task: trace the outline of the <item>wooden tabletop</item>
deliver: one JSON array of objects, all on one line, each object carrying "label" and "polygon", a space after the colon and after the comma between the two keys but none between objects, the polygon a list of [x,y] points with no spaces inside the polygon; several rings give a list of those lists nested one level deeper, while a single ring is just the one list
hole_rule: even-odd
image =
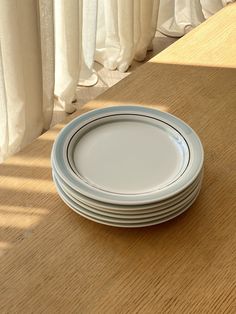
[{"label": "wooden tabletop", "polygon": [[[0,167],[0,313],[185,313],[236,313],[236,200],[235,196],[236,176],[235,146],[236,138],[235,116],[236,110],[236,5],[231,5],[221,11],[147,63],[98,98],[88,104],[61,124],[44,134],[21,152],[10,158]],[[50,155],[52,144],[59,130],[70,120],[83,112],[96,108],[120,104],[135,104],[148,106],[172,113],[192,126],[200,136],[205,150],[205,175],[202,190],[195,204],[184,214],[172,221],[152,227],[136,229],[121,229],[97,224],[81,217],[68,208],[57,195],[51,176]]]}]

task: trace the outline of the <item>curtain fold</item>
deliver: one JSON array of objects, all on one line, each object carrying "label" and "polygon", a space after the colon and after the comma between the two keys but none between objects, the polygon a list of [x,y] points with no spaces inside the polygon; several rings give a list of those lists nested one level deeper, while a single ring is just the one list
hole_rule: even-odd
[{"label": "curtain fold", "polygon": [[235,0],[185,0],[160,0],[160,6],[158,20],[158,30],[162,33],[168,36],[180,37],[187,33],[200,24],[215,13],[226,5],[235,1]]},{"label": "curtain fold", "polygon": [[140,11],[139,9],[140,15],[139,19],[140,23],[140,33],[135,54],[135,59],[138,61],[143,61],[145,58],[148,50],[152,49],[152,41],[155,35],[156,30],[157,20],[159,8],[159,0],[152,0],[144,1],[146,0],[141,0],[140,3]]},{"label": "curtain fold", "polygon": [[93,70],[96,41],[97,16],[98,0],[91,0],[89,1],[83,1],[82,16],[82,38],[81,59],[82,59],[79,77],[79,85],[86,86],[91,86],[96,84],[98,80],[98,77],[95,71]]},{"label": "curtain fold", "polygon": [[65,111],[69,113],[73,112],[75,109],[73,105],[73,101],[75,98],[75,92],[77,84],[79,80],[79,74],[81,63],[81,51],[82,13],[82,0],[56,0],[54,3],[55,36],[55,94],[59,99]]},{"label": "curtain fold", "polygon": [[54,34],[53,1],[43,0],[39,0],[39,34],[40,38],[41,58],[42,80],[43,104],[43,124],[45,131],[49,128],[51,123],[54,105],[54,89],[55,73],[54,50],[55,49]]},{"label": "curtain fold", "polygon": [[148,49],[151,49],[151,42],[155,34],[156,28],[159,5],[159,0],[101,0],[98,4],[97,40],[96,45],[95,60],[103,65],[109,70],[113,70],[117,69],[122,72],[127,71],[134,58],[139,61],[143,61],[145,59]]}]

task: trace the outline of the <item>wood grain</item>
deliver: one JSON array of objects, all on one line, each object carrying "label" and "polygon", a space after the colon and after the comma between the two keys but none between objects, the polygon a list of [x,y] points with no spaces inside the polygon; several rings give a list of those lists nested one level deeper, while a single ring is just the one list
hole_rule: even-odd
[{"label": "wood grain", "polygon": [[[206,313],[236,313],[236,227],[235,188],[236,182],[235,155],[236,73],[236,31],[235,27],[236,13],[236,5],[231,5],[220,12],[119,83],[45,134],[23,150],[0,165],[0,270],[0,313]],[[137,104],[158,108],[176,115],[191,125],[199,135],[203,143],[205,151],[205,176],[202,190],[198,199],[188,212],[176,219],[158,226],[133,230],[103,226],[89,221],[75,214],[61,201],[55,190],[51,177],[50,158],[51,148],[56,135],[63,126],[75,116],[89,110],[116,104]]]}]

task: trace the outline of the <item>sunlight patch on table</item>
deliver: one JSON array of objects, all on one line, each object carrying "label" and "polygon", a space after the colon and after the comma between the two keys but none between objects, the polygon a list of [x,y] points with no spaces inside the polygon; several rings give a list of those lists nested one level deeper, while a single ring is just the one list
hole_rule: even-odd
[{"label": "sunlight patch on table", "polygon": [[22,166],[35,167],[40,167],[44,168],[47,167],[51,167],[51,163],[50,158],[47,158],[41,157],[38,159],[34,158],[36,157],[34,156],[27,155],[27,153],[23,155],[23,153],[22,151],[20,156],[16,155],[8,159],[5,164],[8,165]]},{"label": "sunlight patch on table", "polygon": [[[148,108],[156,109],[164,112],[168,112],[168,106],[156,103],[157,104],[153,104],[145,103],[141,101],[138,103],[134,102],[131,100],[128,102],[112,100],[95,100],[85,104],[87,105],[83,108],[81,109],[86,109],[85,113],[86,112],[96,109],[101,109],[101,107],[106,108],[106,107],[119,106],[144,106]],[[99,96],[102,97],[102,96],[103,95]]]},{"label": "sunlight patch on table", "polygon": [[5,254],[6,251],[12,247],[13,246],[9,243],[4,241],[0,241],[0,257]]},{"label": "sunlight patch on table", "polygon": [[29,192],[27,193],[36,192],[44,193],[46,194],[51,193],[55,193],[55,190],[54,185],[52,180],[48,179],[29,178],[17,177],[3,176],[1,177],[0,188],[2,190],[6,189],[14,194],[14,191]]},{"label": "sunlight patch on table", "polygon": [[11,213],[13,214],[7,213],[7,214],[0,211],[0,227],[5,227],[3,228],[9,227],[13,228],[24,229],[33,227],[37,224],[38,224],[41,218],[37,215],[29,214],[23,213],[25,214],[15,213]]},{"label": "sunlight patch on table", "polygon": [[32,215],[37,215],[39,216],[48,214],[49,211],[47,209],[38,207],[39,208],[35,207],[30,208],[25,207],[25,208],[18,206],[14,206],[8,205],[6,206],[0,206],[0,213],[13,214],[20,214],[25,215],[23,214],[29,215],[34,214]]}]

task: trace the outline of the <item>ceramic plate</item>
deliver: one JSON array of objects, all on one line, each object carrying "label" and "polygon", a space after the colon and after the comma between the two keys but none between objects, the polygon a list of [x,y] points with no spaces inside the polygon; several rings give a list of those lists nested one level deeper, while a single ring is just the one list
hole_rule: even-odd
[{"label": "ceramic plate", "polygon": [[187,188],[180,193],[173,197],[169,199],[160,202],[144,205],[133,205],[129,206],[125,205],[116,205],[98,202],[91,199],[87,198],[70,188],[58,175],[54,169],[53,171],[53,175],[64,192],[76,202],[80,203],[99,210],[107,212],[111,212],[123,214],[123,213],[128,214],[140,214],[160,210],[167,208],[183,200],[200,184],[202,180],[203,175],[202,171],[200,174],[192,184]]},{"label": "ceramic plate", "polygon": [[138,205],[152,203],[167,199],[179,193],[191,184],[196,178],[201,170],[203,162],[203,151],[201,143],[198,137],[192,129],[182,121],[172,115],[153,109],[135,106],[121,106],[101,109],[89,112],[75,119],[61,131],[54,144],[52,154],[53,163],[57,172],[72,189],[92,199],[107,203],[125,205]]},{"label": "ceramic plate", "polygon": [[132,222],[123,220],[114,219],[110,219],[103,216],[89,213],[85,209],[81,207],[70,199],[67,196],[61,189],[59,185],[56,185],[58,193],[64,202],[74,211],[84,217],[95,222],[111,226],[131,228],[138,227],[144,227],[159,224],[165,222],[174,218],[178,216],[184,212],[193,204],[199,194],[200,188],[197,192],[194,197],[191,201],[181,208],[163,216],[159,217],[154,217],[153,219],[143,220],[133,220]]},{"label": "ceramic plate", "polygon": [[93,216],[95,213],[95,217],[105,218],[114,222],[117,219],[122,219],[127,222],[133,222],[138,219],[143,222],[147,220],[152,220],[157,217],[160,218],[175,212],[182,209],[186,205],[193,199],[200,189],[201,185],[200,181],[197,186],[183,199],[177,202],[165,207],[161,209],[157,207],[151,210],[145,210],[136,212],[132,212],[124,211],[122,213],[113,211],[113,212],[106,211],[99,209],[95,207],[92,207],[80,202],[74,198],[64,190],[55,177],[54,178],[55,184],[60,195],[62,195],[74,203],[74,207],[78,206],[80,211],[81,210],[88,214]]},{"label": "ceramic plate", "polygon": [[189,162],[189,151],[188,146],[185,140],[174,128],[163,122],[149,117],[137,115],[118,115],[112,116],[106,116],[93,121],[79,129],[71,138],[68,147],[68,151],[67,158],[71,168],[80,179],[97,189],[109,193],[113,193],[121,195],[134,195],[151,193],[154,191],[162,189],[174,182],[181,176],[186,169]]}]

